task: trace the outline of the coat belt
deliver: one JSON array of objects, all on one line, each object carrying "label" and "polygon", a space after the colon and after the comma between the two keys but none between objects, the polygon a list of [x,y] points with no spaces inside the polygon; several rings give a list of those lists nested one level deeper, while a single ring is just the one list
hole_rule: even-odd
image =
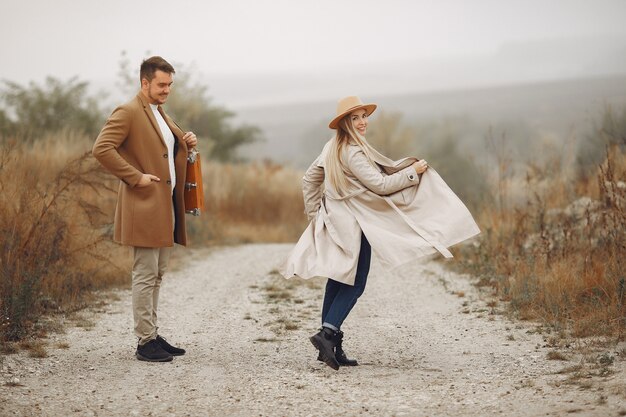
[{"label": "coat belt", "polygon": [[367,191],[367,188],[360,188],[344,196],[337,196],[333,193],[328,190],[325,190],[324,195],[331,200],[342,201],[346,200],[361,194]]}]

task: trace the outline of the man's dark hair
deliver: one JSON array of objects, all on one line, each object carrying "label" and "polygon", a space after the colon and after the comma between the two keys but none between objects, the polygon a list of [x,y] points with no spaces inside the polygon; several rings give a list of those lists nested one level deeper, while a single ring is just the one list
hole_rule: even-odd
[{"label": "man's dark hair", "polygon": [[159,70],[169,74],[174,74],[175,72],[174,67],[161,57],[159,56],[152,56],[142,62],[140,69],[140,83],[144,78],[150,81],[153,79],[157,70]]}]

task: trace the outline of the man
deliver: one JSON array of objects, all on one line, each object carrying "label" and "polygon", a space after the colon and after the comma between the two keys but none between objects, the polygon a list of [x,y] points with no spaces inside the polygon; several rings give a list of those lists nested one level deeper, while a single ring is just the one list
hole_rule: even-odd
[{"label": "man", "polygon": [[114,241],[132,247],[134,258],[132,273],[132,298],[135,333],[139,340],[135,356],[140,360],[158,362],[172,361],[173,356],[183,355],[185,350],[173,346],[157,333],[157,309],[160,285],[167,266],[174,243],[186,245],[185,213],[183,196],[188,148],[193,147],[197,144],[196,136],[191,132],[184,133],[164,112],[161,106],[166,102],[173,82],[174,68],[161,57],[154,56],[142,62],[140,69],[141,90],[134,99],[116,108],[106,122],[93,147],[93,155],[109,171],[121,180],[115,215]]}]

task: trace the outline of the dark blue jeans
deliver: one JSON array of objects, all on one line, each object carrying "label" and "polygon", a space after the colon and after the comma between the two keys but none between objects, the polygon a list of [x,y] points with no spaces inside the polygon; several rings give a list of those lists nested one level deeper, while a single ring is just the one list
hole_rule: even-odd
[{"label": "dark blue jeans", "polygon": [[328,279],[326,286],[322,311],[322,323],[328,323],[339,329],[344,321],[347,317],[359,298],[363,293],[365,288],[370,267],[371,255],[371,246],[363,233],[361,236],[361,244],[354,286],[352,286]]}]

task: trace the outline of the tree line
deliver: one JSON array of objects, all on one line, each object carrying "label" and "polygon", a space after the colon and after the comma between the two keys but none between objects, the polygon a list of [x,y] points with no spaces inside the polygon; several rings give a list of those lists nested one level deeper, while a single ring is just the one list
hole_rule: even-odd
[{"label": "tree line", "polygon": [[[48,135],[64,131],[69,131],[95,138],[102,127],[111,110],[102,107],[100,98],[89,92],[90,83],[75,77],[65,80],[49,75],[42,83],[32,81],[25,85],[4,79],[0,84],[0,138],[19,138],[26,141],[42,140]],[[198,136],[203,154],[211,159],[227,162],[231,162],[240,160],[237,151],[241,146],[262,140],[262,134],[258,127],[245,124],[234,126],[231,120],[236,114],[222,106],[214,104],[208,93],[209,87],[198,79],[182,65],[176,65],[175,85],[165,106],[167,111],[184,129],[193,131]],[[122,54],[118,76],[118,86],[130,99],[135,92],[139,90],[139,78],[133,75],[127,58]]]}]

